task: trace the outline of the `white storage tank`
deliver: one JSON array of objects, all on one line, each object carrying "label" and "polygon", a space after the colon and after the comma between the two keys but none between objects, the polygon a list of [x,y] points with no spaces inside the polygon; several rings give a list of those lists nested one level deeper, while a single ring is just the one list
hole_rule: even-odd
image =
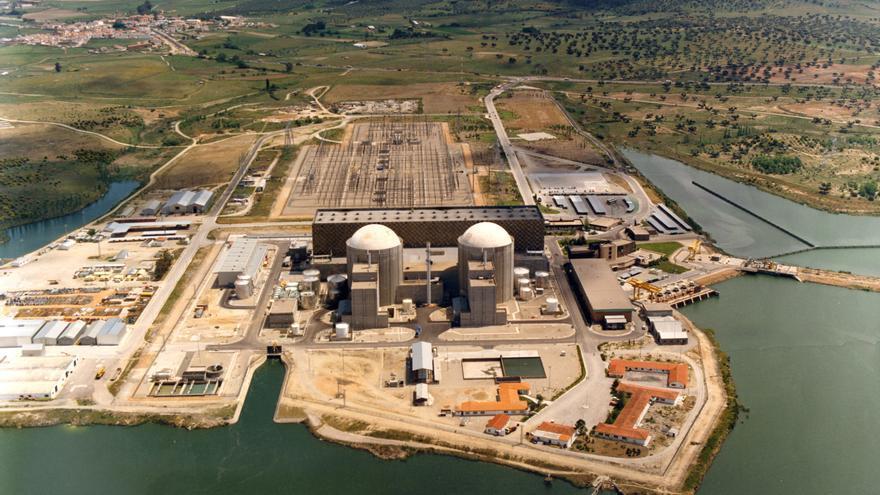
[{"label": "white storage tank", "polygon": [[527,280],[530,276],[530,271],[528,268],[524,267],[515,267],[514,270],[514,278],[517,280],[523,278],[527,278]]},{"label": "white storage tank", "polygon": [[519,291],[520,298],[524,301],[528,301],[532,299],[533,294],[532,293],[532,289],[528,287],[522,287]]},{"label": "white storage tank", "polygon": [[530,280],[527,278],[521,278],[517,279],[517,294],[521,293],[523,289],[530,288]]},{"label": "white storage tank", "polygon": [[549,288],[549,278],[550,274],[546,271],[535,271],[535,283],[536,287],[541,288]]},{"label": "white storage tank", "polygon": [[545,312],[548,314],[554,314],[559,312],[559,303],[557,298],[553,297],[548,297],[546,301],[546,308]]},{"label": "white storage tank", "polygon": [[300,325],[299,323],[292,323],[289,328],[289,331],[291,335],[296,336],[302,336],[304,335],[304,331]]},{"label": "white storage tank", "polygon": [[234,284],[234,288],[236,295],[238,299],[247,299],[253,296],[253,283],[252,278],[248,275],[239,275],[236,280]]},{"label": "white storage tank", "polygon": [[402,309],[404,313],[409,313],[413,311],[413,303],[412,299],[406,298],[408,299],[403,299],[402,304]]},{"label": "white storage tank", "polygon": [[307,269],[303,271],[303,278],[307,278],[311,277],[320,278],[320,271],[317,269],[311,268],[313,269]]},{"label": "white storage tank", "polygon": [[349,324],[344,322],[340,322],[335,324],[336,339],[350,339],[350,328]]}]

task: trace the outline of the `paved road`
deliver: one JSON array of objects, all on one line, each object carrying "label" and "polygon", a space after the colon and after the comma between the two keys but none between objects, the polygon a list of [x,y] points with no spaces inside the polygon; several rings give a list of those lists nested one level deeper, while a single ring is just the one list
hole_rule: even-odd
[{"label": "paved road", "polygon": [[515,151],[512,146],[501,119],[497,112],[494,102],[494,98],[501,94],[517,82],[513,81],[493,88],[484,100],[488,115],[492,123],[500,145],[507,159],[518,189],[525,205],[535,205],[534,195],[527,180]]}]

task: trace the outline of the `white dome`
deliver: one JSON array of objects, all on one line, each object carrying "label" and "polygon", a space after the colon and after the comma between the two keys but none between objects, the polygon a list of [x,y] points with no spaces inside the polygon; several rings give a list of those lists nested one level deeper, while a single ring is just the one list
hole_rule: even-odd
[{"label": "white dome", "polygon": [[494,248],[506,246],[512,244],[512,238],[505,229],[497,224],[490,222],[481,222],[471,226],[458,239],[459,244],[479,248]]},{"label": "white dome", "polygon": [[393,230],[383,225],[377,224],[372,224],[361,227],[347,240],[347,245],[355,249],[372,251],[389,249],[401,245],[400,239]]}]

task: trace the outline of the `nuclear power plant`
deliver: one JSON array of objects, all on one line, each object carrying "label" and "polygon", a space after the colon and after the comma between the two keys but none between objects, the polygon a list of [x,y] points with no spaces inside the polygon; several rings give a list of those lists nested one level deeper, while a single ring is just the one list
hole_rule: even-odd
[{"label": "nuclear power plant", "polygon": [[[514,297],[514,239],[503,227],[491,222],[480,222],[469,227],[459,238],[456,248],[432,249],[429,242],[422,248],[404,249],[404,242],[390,227],[378,223],[361,226],[346,242],[345,267],[350,297],[339,302],[338,318],[355,329],[387,327],[397,313],[411,311],[413,304],[441,303],[445,298],[452,304],[454,320],[462,326],[479,326],[503,324],[507,322],[507,312],[503,304]],[[448,295],[448,283],[458,287]]]}]

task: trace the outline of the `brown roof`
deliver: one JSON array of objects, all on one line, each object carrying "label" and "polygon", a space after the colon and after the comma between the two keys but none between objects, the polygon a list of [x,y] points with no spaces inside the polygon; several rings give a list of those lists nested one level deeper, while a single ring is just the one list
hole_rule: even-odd
[{"label": "brown roof", "polygon": [[533,431],[533,435],[538,435],[542,432],[558,435],[559,439],[566,442],[575,435],[576,429],[572,426],[548,422],[543,422]]},{"label": "brown roof", "polygon": [[458,411],[471,412],[506,411],[527,411],[528,405],[526,402],[519,399],[519,395],[520,391],[527,392],[530,390],[530,384],[524,383],[503,383],[499,385],[498,394],[499,400],[494,402],[480,401],[468,401],[464,402],[457,407]]},{"label": "brown roof", "polygon": [[689,376],[688,366],[683,363],[667,363],[648,361],[625,360],[613,359],[609,365],[607,374],[610,376],[621,378],[625,375],[625,372],[634,369],[645,369],[668,374],[667,384],[675,383],[679,383],[686,387],[688,386]]},{"label": "brown roof", "polygon": [[497,414],[490,419],[487,423],[487,428],[492,428],[498,430],[505,428],[510,422],[510,416],[506,414]]},{"label": "brown roof", "polygon": [[617,387],[619,391],[632,394],[624,407],[618,415],[613,424],[599,423],[594,430],[599,433],[641,440],[646,440],[650,435],[647,430],[636,427],[636,423],[650,404],[651,398],[661,398],[673,401],[679,394],[674,391],[630,384],[621,384]]}]

